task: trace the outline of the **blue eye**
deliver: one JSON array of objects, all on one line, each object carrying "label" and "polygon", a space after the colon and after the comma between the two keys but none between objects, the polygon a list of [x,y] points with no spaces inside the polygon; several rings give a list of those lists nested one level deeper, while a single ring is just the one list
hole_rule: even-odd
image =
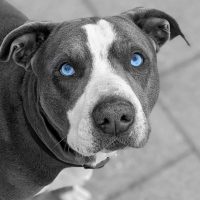
[{"label": "blue eye", "polygon": [[75,72],[74,68],[70,65],[68,64],[63,64],[60,70],[60,73],[64,76],[72,76]]},{"label": "blue eye", "polygon": [[144,59],[142,55],[138,53],[134,53],[131,60],[131,65],[136,68],[140,67],[144,62]]}]

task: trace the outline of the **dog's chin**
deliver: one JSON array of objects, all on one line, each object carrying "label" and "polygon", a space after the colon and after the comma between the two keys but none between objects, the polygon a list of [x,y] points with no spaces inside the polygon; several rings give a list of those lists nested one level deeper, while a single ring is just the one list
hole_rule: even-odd
[{"label": "dog's chin", "polygon": [[105,144],[100,148],[100,145],[95,146],[97,147],[90,148],[90,150],[85,154],[86,153],[77,152],[76,157],[77,155],[77,159],[81,159],[86,158],[87,161],[84,166],[86,168],[100,168],[104,166],[112,157],[116,157],[117,153],[117,151],[121,150],[127,147],[127,144],[123,144],[116,139],[110,141]]},{"label": "dog's chin", "polygon": [[127,140],[124,141],[124,139],[117,139],[109,144],[104,148],[100,151],[96,153],[94,153],[93,158],[92,160],[85,165],[85,167],[86,169],[88,165],[88,168],[100,168],[104,166],[110,159],[117,156],[117,152],[121,150],[129,147],[136,148],[140,148],[144,146],[147,142],[148,141],[148,137],[147,137],[142,140],[143,141],[137,142],[139,141],[135,140],[131,142]]},{"label": "dog's chin", "polygon": [[[125,148],[130,147],[135,148],[139,148],[143,147],[146,143],[148,139],[148,137],[139,142],[137,140],[133,140],[131,143],[129,140],[119,139],[117,139],[105,145],[105,147],[103,144],[102,148],[90,148],[90,150],[87,154],[83,154],[74,150],[73,149],[76,161],[80,163],[85,163],[81,165],[87,169],[87,168],[91,169],[95,169],[103,167],[110,159],[111,158],[116,157],[118,151],[119,151]],[[100,146],[98,145],[97,145],[98,147]]]},{"label": "dog's chin", "polygon": [[144,146],[147,142],[149,137],[150,129],[146,129],[146,131],[145,132],[137,133],[132,133],[128,132],[123,135],[119,136],[113,136],[102,134],[96,131],[93,132],[93,139],[91,143],[85,144],[83,139],[79,138],[79,146],[77,141],[76,146],[71,146],[69,143],[68,145],[74,150],[76,159],[79,163],[84,163],[84,166],[90,168],[99,168],[103,166],[109,161],[112,156],[117,154],[113,152],[116,152],[122,150],[129,147],[132,148],[140,148]]},{"label": "dog's chin", "polygon": [[108,151],[104,152],[100,151],[91,153],[90,151],[90,153],[86,155],[84,153],[84,155],[74,150],[73,149],[76,162],[83,166],[85,168],[94,169],[103,167],[110,159],[114,155],[116,155],[116,153]]},{"label": "dog's chin", "polygon": [[109,142],[103,146],[101,150],[97,152],[93,151],[93,161],[92,159],[89,163],[85,164],[91,167],[89,168],[99,168],[103,166],[112,158],[117,156],[117,152],[127,147],[128,147],[127,143],[123,143],[116,139],[111,142]]},{"label": "dog's chin", "polygon": [[93,146],[92,146],[86,149],[88,150],[82,151],[79,149],[81,148],[75,149],[72,147],[70,148],[74,151],[76,158],[76,160],[81,163],[82,163],[84,159],[85,165],[84,163],[83,167],[88,168],[100,168],[104,166],[110,159],[112,157],[116,156],[116,151],[120,149],[123,149],[126,145],[119,143],[116,141],[112,139],[111,139],[106,142],[107,143],[101,141],[101,142],[94,144],[93,142]]}]

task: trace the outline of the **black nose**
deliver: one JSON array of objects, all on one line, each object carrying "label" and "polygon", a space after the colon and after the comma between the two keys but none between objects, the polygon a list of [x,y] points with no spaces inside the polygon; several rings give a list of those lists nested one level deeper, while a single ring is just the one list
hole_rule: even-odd
[{"label": "black nose", "polygon": [[133,105],[127,101],[123,99],[115,98],[109,98],[98,104],[94,109],[92,115],[96,127],[97,127],[102,130],[105,134],[118,135],[127,131],[129,127],[133,124],[134,120],[135,113]]}]

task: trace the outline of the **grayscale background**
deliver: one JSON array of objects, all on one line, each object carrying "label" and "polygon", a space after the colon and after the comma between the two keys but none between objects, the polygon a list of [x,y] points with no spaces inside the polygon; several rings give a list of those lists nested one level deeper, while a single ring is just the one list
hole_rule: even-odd
[{"label": "grayscale background", "polygon": [[134,199],[141,200],[200,200],[200,63],[200,1],[198,0],[137,0],[7,0],[27,15],[30,19],[39,20],[62,21],[82,17],[92,16],[96,15],[101,16],[117,14],[138,6],[161,9],[175,18],[178,22],[182,30],[190,42],[192,46],[188,47],[183,40],[179,37],[168,43],[163,47],[158,55],[158,65],[160,74],[161,86],[161,90],[158,102],[151,115],[152,131],[149,142],[145,148],[128,150],[121,153],[102,169],[96,170],[92,178],[85,186],[93,195],[93,199],[98,200],[130,200]]}]

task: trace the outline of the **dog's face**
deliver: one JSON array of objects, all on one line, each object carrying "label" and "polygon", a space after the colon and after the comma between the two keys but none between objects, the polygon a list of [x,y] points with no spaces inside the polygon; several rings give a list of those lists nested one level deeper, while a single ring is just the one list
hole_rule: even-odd
[{"label": "dog's face", "polygon": [[12,54],[15,61],[20,65],[25,67],[29,66],[38,79],[38,94],[41,107],[52,126],[58,130],[60,138],[66,141],[73,150],[84,156],[92,156],[100,152],[108,152],[120,149],[126,147],[142,147],[146,142],[149,136],[150,128],[148,118],[151,111],[158,97],[159,85],[159,81],[156,60],[156,53],[161,46],[169,39],[179,35],[183,36],[178,26],[173,18],[160,11],[138,8],[121,15],[107,18],[92,18],[76,20],[59,24],[37,23],[30,23],[19,28],[8,35],[1,48],[0,57],[6,59]]},{"label": "dog's face", "polygon": [[[93,23],[91,20],[80,22],[66,23],[59,27],[55,34],[49,37],[45,46],[38,51],[38,55],[33,64],[36,68],[39,81],[40,101],[41,105],[48,117],[60,130],[62,137],[66,137],[67,141],[71,148],[86,156],[92,155],[102,150],[111,150],[125,146],[140,147],[146,142],[149,133],[148,116],[151,109],[158,96],[158,77],[156,65],[156,55],[152,45],[145,35],[135,26],[131,25],[128,21],[121,20],[117,22],[113,19],[96,19]],[[136,53],[142,57],[143,63],[138,67],[131,66],[131,61]],[[66,66],[72,70],[74,74],[65,76],[62,71]],[[63,33],[67,33],[67,37],[63,37]],[[59,38],[66,38],[64,41]],[[48,56],[48,60],[43,58]],[[147,99],[151,99],[150,103]]]}]

